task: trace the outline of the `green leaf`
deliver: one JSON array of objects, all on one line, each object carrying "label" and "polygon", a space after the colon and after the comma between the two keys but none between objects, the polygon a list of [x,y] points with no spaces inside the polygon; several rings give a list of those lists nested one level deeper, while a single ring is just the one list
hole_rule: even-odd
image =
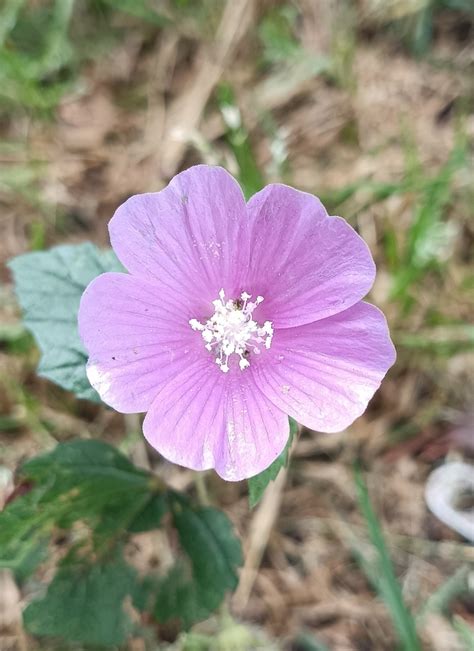
[{"label": "green leaf", "polygon": [[116,558],[103,564],[92,564],[81,561],[65,563],[60,567],[43,598],[30,603],[24,612],[24,624],[28,631],[34,635],[65,638],[70,641],[108,646],[122,644],[133,626],[123,609],[124,598],[132,591],[135,581],[135,571],[120,558]]},{"label": "green leaf", "polygon": [[237,569],[242,564],[242,555],[240,543],[232,529],[232,524],[223,513],[213,508],[207,507],[192,508],[183,498],[175,494],[175,500],[172,506],[174,524],[177,530],[182,548],[186,553],[190,562],[179,561],[161,583],[158,593],[154,612],[158,621],[179,620],[186,629],[194,622],[205,618],[218,607],[224,598],[226,592],[234,590],[238,584]]},{"label": "green leaf", "polygon": [[60,443],[51,451],[30,460],[22,466],[22,474],[30,479],[41,481],[52,475],[61,479],[59,489],[64,489],[64,481],[68,488],[73,485],[99,477],[106,482],[113,482],[120,486],[126,482],[129,486],[125,486],[123,490],[129,490],[130,484],[142,486],[148,479],[148,473],[138,468],[114,447],[102,441],[91,439]]},{"label": "green leaf", "polygon": [[[57,524],[66,528],[79,519],[99,520],[96,524],[95,533],[106,537],[127,526],[138,514],[151,497],[151,478],[149,474],[135,466],[114,447],[97,440],[81,440],[60,444],[51,452],[33,459],[24,465],[22,471],[26,477],[48,487],[41,499],[41,505],[52,507]],[[51,476],[54,480],[48,482]]]},{"label": "green leaf", "polygon": [[287,466],[289,461],[289,452],[298,427],[296,421],[290,418],[290,432],[288,441],[283,451],[271,465],[267,469],[255,476],[248,479],[249,497],[249,502],[250,508],[255,507],[262,497],[267,485],[276,478],[282,468]]},{"label": "green leaf", "polygon": [[131,522],[128,527],[128,531],[132,533],[139,533],[149,531],[158,528],[164,515],[169,507],[167,493],[153,494],[146,502],[144,507]]},{"label": "green leaf", "polygon": [[421,651],[421,645],[418,638],[414,618],[405,603],[400,585],[397,580],[379,522],[370,502],[369,494],[360,470],[356,469],[355,477],[358,500],[360,509],[365,518],[370,538],[376,552],[375,564],[371,564],[368,577],[373,583],[385,602],[391,616],[395,628],[405,651]]},{"label": "green leaf", "polygon": [[236,588],[238,581],[236,570],[242,562],[241,544],[233,531],[231,522],[224,513],[210,507],[191,508],[181,502],[180,508],[173,508],[174,523],[179,535],[181,545],[191,560],[195,580],[201,588],[201,598],[204,605],[211,609],[217,608],[227,590],[232,590]]},{"label": "green leaf", "polygon": [[[154,485],[157,481],[147,473],[136,467],[115,448],[101,441],[94,440],[80,441],[58,444],[52,451],[28,461],[22,468],[21,473],[28,491],[14,500],[0,514],[0,566],[16,567],[22,563],[39,540],[49,536],[54,525],[67,529],[80,519],[92,524],[93,535],[102,542],[107,539],[125,531],[136,518],[142,518],[141,527],[146,519],[151,527],[151,514],[145,512],[151,501],[165,494],[163,489]],[[155,504],[154,526],[158,526]]]},{"label": "green leaf", "polygon": [[35,551],[45,537],[44,529],[52,519],[51,514],[38,506],[44,491],[42,487],[34,489],[28,486],[26,494],[16,497],[0,514],[0,567],[6,567],[16,571],[21,569]]},{"label": "green leaf", "polygon": [[42,538],[32,544],[28,547],[27,552],[23,557],[17,558],[17,562],[12,564],[10,568],[14,571],[15,578],[20,584],[27,580],[30,576],[34,574],[39,565],[47,559],[48,555],[48,542],[47,538]]},{"label": "green leaf", "polygon": [[205,606],[200,599],[200,586],[193,580],[192,571],[185,562],[178,561],[160,583],[157,592],[154,613],[159,622],[178,620],[184,630],[188,630],[194,623],[205,619],[214,611]]},{"label": "green leaf", "polygon": [[[90,492],[96,510],[106,503],[111,495],[129,494],[131,491],[148,492],[149,488],[150,475],[133,464],[113,446],[98,440],[78,440],[59,444],[50,452],[32,459],[22,466],[22,474],[30,480],[40,483],[49,484],[46,495],[49,500],[55,499],[60,495],[72,492],[71,498],[76,499],[82,491]],[[94,495],[94,489],[100,491]]]},{"label": "green leaf", "polygon": [[[166,488],[160,479],[136,467],[114,447],[96,439],[59,444],[51,451],[29,461],[22,467],[16,496],[0,514],[0,566],[9,567],[24,577],[34,572],[55,529],[73,529],[73,534],[69,539],[73,547],[60,566],[44,597],[30,604],[25,613],[25,623],[31,633],[91,644],[111,645],[122,643],[130,627],[121,610],[123,600],[128,594],[138,609],[155,614],[159,621],[175,620],[187,628],[197,621],[205,618],[219,606],[227,591],[235,589],[238,580],[237,569],[242,561],[241,547],[228,518],[221,512],[209,507],[193,507],[185,496]],[[182,552],[171,572],[164,578],[151,574],[139,581],[134,579],[130,569],[110,551],[133,533],[148,531],[159,526],[167,509],[171,511],[173,523],[178,535]]]},{"label": "green leaf", "polygon": [[110,5],[114,10],[126,13],[159,27],[166,26],[171,23],[171,19],[163,13],[158,13],[153,7],[153,3],[147,0],[104,0],[106,4]]},{"label": "green leaf", "polygon": [[28,253],[17,257],[8,262],[13,274],[17,296],[23,311],[25,326],[31,331],[42,353],[37,373],[68,390],[73,391],[78,397],[100,402],[99,398],[87,379],[85,368],[87,355],[79,338],[77,326],[77,315],[81,296],[87,285],[97,276],[107,271],[119,271],[123,270],[112,250],[101,251],[88,242],[80,245],[64,245],[53,248],[48,251]]},{"label": "green leaf", "polygon": [[136,580],[131,596],[133,606],[137,611],[149,613],[153,612],[154,604],[156,599],[156,595],[159,589],[159,580],[155,574],[146,574],[143,578]]}]

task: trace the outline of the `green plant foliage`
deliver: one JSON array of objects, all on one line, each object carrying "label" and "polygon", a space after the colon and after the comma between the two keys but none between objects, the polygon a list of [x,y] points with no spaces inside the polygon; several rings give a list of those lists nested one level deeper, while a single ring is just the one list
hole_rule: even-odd
[{"label": "green plant foliage", "polygon": [[466,323],[435,326],[421,330],[414,334],[402,332],[398,333],[394,332],[394,340],[396,344],[412,350],[421,351],[431,356],[448,357],[463,352],[474,351],[474,326]]},{"label": "green plant foliage", "polygon": [[[407,148],[406,177],[395,183],[378,182],[365,178],[322,196],[322,200],[331,212],[355,216],[362,213],[372,206],[392,196],[404,196],[414,203],[411,223],[406,232],[406,237],[402,242],[396,229],[387,225],[384,234],[384,252],[392,278],[390,298],[399,302],[404,314],[408,313],[416,300],[413,291],[420,280],[429,273],[441,273],[449,257],[450,245],[456,235],[456,227],[453,220],[446,219],[446,214],[456,198],[456,188],[460,175],[468,173],[468,152],[465,136],[461,131],[446,163],[432,176],[427,175],[418,158],[416,150],[411,146]],[[407,346],[418,347],[421,337],[412,338],[409,334]],[[461,334],[461,348],[465,339],[471,339],[464,327]],[[358,192],[364,198],[362,202],[357,201]],[[433,339],[439,336],[433,332]],[[450,340],[446,346],[452,347]],[[439,350],[444,347],[435,345]],[[425,346],[431,348],[431,343]]]},{"label": "green plant foliage", "polygon": [[242,121],[240,111],[236,103],[232,88],[226,84],[222,84],[218,90],[218,102],[224,122],[226,126],[226,139],[233,153],[239,169],[238,178],[243,190],[245,196],[247,200],[254,194],[263,188],[264,184],[264,179],[258,165],[253,152],[249,138],[249,135]]},{"label": "green plant foliage", "polygon": [[[60,508],[54,514],[58,525],[65,527],[80,519],[97,520],[95,532],[107,536],[111,535],[134,520],[152,497],[149,474],[136,467],[114,447],[97,440],[79,441],[58,445],[52,452],[34,459],[23,466],[23,471],[30,480],[48,488],[43,494],[41,504],[52,504]],[[63,513],[61,503],[66,503],[69,509]],[[117,514],[112,508],[117,504]]]},{"label": "green plant foliage", "polygon": [[89,242],[78,245],[64,245],[55,247],[47,251],[29,253],[16,257],[8,263],[13,275],[17,297],[22,308],[25,326],[31,331],[42,353],[37,373],[66,389],[74,392],[78,397],[100,402],[98,395],[89,384],[85,370],[87,356],[78,335],[77,326],[77,316],[81,295],[91,280],[105,271],[119,271],[124,270],[111,250],[101,251]]},{"label": "green plant foliage", "polygon": [[400,585],[397,580],[379,522],[371,504],[367,488],[360,470],[356,469],[355,477],[357,494],[360,509],[365,519],[370,539],[376,553],[374,562],[369,563],[364,559],[360,558],[362,566],[368,577],[380,594],[387,606],[404,651],[421,651],[421,645],[418,638],[414,618],[405,603]]},{"label": "green plant foliage", "polygon": [[[271,7],[266,13],[259,25],[258,34],[261,45],[261,58],[260,62],[263,68],[272,68],[278,71],[278,76],[273,77],[273,82],[289,88],[294,80],[308,79],[318,75],[324,75],[339,83],[337,67],[340,67],[333,52],[330,56],[316,53],[305,47],[299,36],[298,24],[301,15],[296,6],[286,3],[281,6]],[[348,41],[346,33],[345,43],[347,47]]]},{"label": "green plant foliage", "polygon": [[46,112],[56,105],[63,94],[71,86],[66,74],[62,79],[60,73],[66,71],[70,72],[73,54],[68,35],[74,0],[57,0],[35,8],[29,7],[25,0],[7,0],[0,18],[0,60],[0,101]]},{"label": "green plant foliage", "polygon": [[188,630],[194,623],[206,619],[212,611],[205,607],[200,598],[199,587],[193,578],[192,570],[189,563],[177,562],[162,581],[158,583],[157,595],[154,610],[155,618],[161,622],[178,621],[184,630]]},{"label": "green plant foliage", "polygon": [[186,551],[192,563],[194,576],[197,582],[202,587],[201,597],[204,604],[211,609],[215,608],[222,598],[223,592],[236,588],[238,581],[236,569],[242,562],[241,546],[233,533],[231,524],[225,514],[212,507],[202,507],[194,508],[187,503],[180,500],[179,506],[175,503],[173,507],[173,517],[175,526],[178,532],[182,548]]},{"label": "green plant foliage", "polygon": [[184,628],[188,628],[195,622],[203,619],[213,612],[222,601],[226,592],[234,590],[238,584],[237,569],[243,561],[240,543],[233,533],[231,524],[225,514],[211,507],[202,507],[194,508],[186,501],[176,495],[172,502],[173,521],[178,533],[181,546],[187,555],[186,561],[179,561],[160,584],[154,612],[158,621],[179,620]]},{"label": "green plant foliage", "polygon": [[101,0],[106,4],[116,11],[120,11],[129,14],[159,27],[168,25],[171,21],[170,18],[163,13],[159,13],[154,9],[153,4],[157,5],[151,0]]},{"label": "green plant foliage", "polygon": [[313,637],[310,633],[302,632],[297,637],[295,641],[296,647],[301,651],[330,651],[328,647],[317,639]]},{"label": "green plant foliage", "polygon": [[259,28],[259,35],[263,48],[263,59],[265,63],[277,63],[286,62],[299,56],[303,52],[302,47],[295,35],[295,26],[298,15],[297,8],[287,5],[270,10],[262,21]]},{"label": "green plant foliage", "polygon": [[[160,621],[176,620],[185,628],[210,615],[221,603],[227,591],[235,589],[237,582],[237,568],[242,561],[240,544],[227,517],[215,508],[193,506],[186,496],[171,490],[157,477],[135,466],[114,447],[98,440],[82,440],[57,445],[53,450],[30,460],[20,469],[18,486],[9,504],[0,514],[0,567],[10,567],[21,581],[29,577],[45,559],[55,531],[62,530],[69,548],[44,596],[31,603],[25,611],[25,625],[35,635],[57,637],[77,642],[105,645],[121,644],[130,630],[130,623],[122,611],[123,598],[129,596],[137,608]],[[165,521],[175,528],[181,550],[176,564],[165,578],[154,572],[139,580],[120,555],[119,550],[131,535],[160,527],[167,512],[172,516]]]},{"label": "green plant foliage", "polygon": [[108,646],[122,644],[131,630],[133,624],[123,610],[124,599],[132,591],[135,581],[135,572],[119,555],[108,561],[100,563],[92,563],[75,558],[68,558],[61,565],[43,597],[30,603],[24,611],[24,623],[27,630],[34,635],[65,638],[70,641]]},{"label": "green plant foliage", "polygon": [[49,117],[65,93],[73,89],[78,72],[84,63],[107,52],[118,40],[126,28],[114,24],[113,18],[118,14],[126,14],[131,27],[156,29],[171,23],[170,17],[155,9],[153,0],[89,0],[82,2],[75,0],[45,0],[35,3],[25,0],[4,0],[0,5],[0,106],[16,107]]},{"label": "green plant foliage", "polygon": [[162,519],[169,507],[167,493],[158,493],[153,495],[145,502],[144,506],[132,520],[128,526],[128,531],[131,533],[140,533],[156,529],[161,523]]},{"label": "green plant foliage", "polygon": [[[24,465],[21,472],[24,490],[0,515],[0,566],[17,567],[24,563],[39,543],[50,536],[54,526],[67,529],[82,520],[92,526],[93,543],[97,547],[138,518],[146,519],[141,512],[155,496],[157,489],[150,475],[137,468],[113,447],[100,441],[91,440],[60,444],[52,451],[31,460]],[[149,514],[147,518],[150,527],[152,519]]]},{"label": "green plant foliage", "polygon": [[464,619],[459,616],[454,616],[452,622],[452,627],[457,633],[459,637],[461,643],[463,644],[466,651],[471,651],[474,647],[474,633],[473,629]]},{"label": "green plant foliage", "polygon": [[468,595],[470,591],[470,587],[469,582],[472,569],[468,564],[462,566],[458,569],[430,595],[417,614],[417,622],[423,624],[431,613],[449,615],[450,609],[452,602],[464,595]]},{"label": "green plant foliage", "polygon": [[262,497],[267,485],[276,478],[282,468],[287,466],[289,461],[289,452],[298,427],[296,421],[290,418],[290,433],[288,441],[283,451],[271,465],[267,469],[255,476],[248,479],[249,497],[249,504],[251,508],[255,507]]},{"label": "green plant foliage", "polygon": [[394,273],[391,298],[402,300],[405,304],[405,309],[409,308],[409,297],[407,293],[411,285],[429,270],[437,267],[445,249],[446,243],[450,237],[449,226],[443,219],[444,213],[451,200],[453,183],[455,174],[458,170],[466,165],[466,150],[465,143],[461,141],[453,148],[450,158],[435,176],[431,179],[418,181],[418,172],[414,173],[415,177],[412,181],[413,185],[421,188],[419,199],[413,215],[412,222],[407,234],[407,241],[403,251],[398,254],[399,266]]},{"label": "green plant foliage", "polygon": [[472,0],[424,0],[420,2],[379,2],[379,21],[386,23],[388,29],[396,39],[398,43],[402,42],[413,55],[420,57],[429,55],[437,22],[443,20],[443,10],[449,9],[464,14],[467,19],[474,13],[474,6]]}]

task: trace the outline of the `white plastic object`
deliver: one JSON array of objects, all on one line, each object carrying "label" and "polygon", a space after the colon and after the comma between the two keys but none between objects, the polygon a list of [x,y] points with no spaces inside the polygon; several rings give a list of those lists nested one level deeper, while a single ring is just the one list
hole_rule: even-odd
[{"label": "white plastic object", "polygon": [[460,510],[455,507],[456,503],[464,493],[468,492],[474,495],[474,465],[462,462],[450,462],[433,470],[428,478],[425,490],[425,499],[428,507],[439,520],[468,540],[474,543],[474,508],[467,510]]}]

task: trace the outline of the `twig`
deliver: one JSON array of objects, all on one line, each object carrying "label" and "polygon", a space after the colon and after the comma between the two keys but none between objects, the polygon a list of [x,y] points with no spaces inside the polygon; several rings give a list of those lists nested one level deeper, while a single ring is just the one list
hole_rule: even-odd
[{"label": "twig", "polygon": [[283,468],[274,481],[269,484],[251,522],[248,541],[248,545],[245,562],[241,573],[240,582],[232,602],[235,609],[240,611],[244,609],[250,596],[261,562],[266,547],[273,527],[277,518],[280,507],[283,491],[287,476],[287,468]]},{"label": "twig", "polygon": [[150,472],[151,468],[147,452],[145,440],[141,434],[141,425],[140,416],[137,414],[125,414],[124,418],[125,422],[126,436],[134,440],[134,444],[130,454],[131,460],[139,467]]},{"label": "twig", "polygon": [[161,145],[162,158],[161,163],[162,172],[165,177],[169,177],[174,174],[187,147],[187,139],[182,137],[182,132],[191,133],[199,126],[205,107],[216,85],[219,81],[236,48],[252,22],[254,6],[254,0],[230,0],[226,4],[217,32],[215,42],[211,52],[206,52],[203,47],[197,54],[194,61],[194,73],[188,86],[181,95],[173,102],[169,108],[165,125],[165,137]]},{"label": "twig", "polygon": [[210,506],[211,503],[208,492],[206,482],[205,472],[194,472],[194,481],[196,489],[198,500],[201,506]]}]

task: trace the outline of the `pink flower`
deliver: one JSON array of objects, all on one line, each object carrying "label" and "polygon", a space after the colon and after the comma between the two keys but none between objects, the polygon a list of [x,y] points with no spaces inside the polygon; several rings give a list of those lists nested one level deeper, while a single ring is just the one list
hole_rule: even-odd
[{"label": "pink flower", "polygon": [[375,266],[366,244],[342,218],[328,216],[319,199],[284,185],[269,185],[246,203],[237,182],[222,168],[199,165],[177,175],[162,192],[133,196],[118,208],[108,227],[113,249],[129,273],[106,273],[93,280],[82,297],[79,315],[79,332],[89,354],[88,379],[106,403],[122,413],[147,412],[142,429],[148,442],[170,461],[197,470],[213,468],[226,480],[241,480],[263,471],[282,452],[289,435],[288,415],[313,430],[328,432],[341,431],[361,415],[396,356],[382,312],[362,300],[374,282]]}]

